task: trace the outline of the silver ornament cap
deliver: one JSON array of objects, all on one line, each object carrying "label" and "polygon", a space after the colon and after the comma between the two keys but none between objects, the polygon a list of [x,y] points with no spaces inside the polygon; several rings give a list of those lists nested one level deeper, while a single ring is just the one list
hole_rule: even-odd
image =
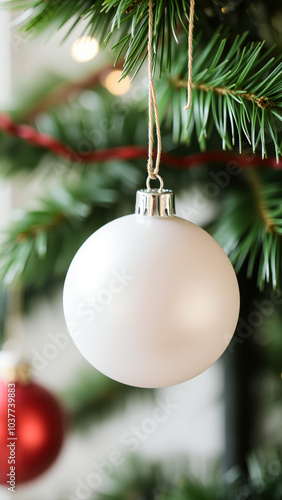
[{"label": "silver ornament cap", "polygon": [[137,190],[136,201],[135,214],[140,215],[156,216],[165,217],[170,217],[175,215],[175,196],[173,191],[164,189],[163,190],[153,189],[150,190],[146,189]]}]

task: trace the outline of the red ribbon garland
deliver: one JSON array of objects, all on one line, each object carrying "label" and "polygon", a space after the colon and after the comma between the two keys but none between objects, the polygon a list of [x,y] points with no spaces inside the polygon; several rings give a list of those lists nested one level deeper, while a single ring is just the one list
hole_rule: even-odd
[{"label": "red ribbon garland", "polygon": [[[62,142],[47,134],[39,132],[28,125],[24,124],[16,124],[9,115],[1,113],[0,116],[0,129],[4,132],[15,136],[36,146],[42,147],[55,154],[69,161],[77,163],[95,163],[119,160],[127,160],[141,158],[147,159],[148,153],[147,146],[125,146],[98,150],[83,154],[76,151]],[[266,159],[263,159],[257,155],[251,154],[241,154],[223,151],[207,151],[197,153],[187,156],[178,156],[164,152],[162,155],[162,163],[172,168],[181,169],[191,168],[199,165],[213,163],[225,163],[231,161],[241,168],[255,167],[263,167],[278,170],[282,169],[282,160],[276,161],[276,158],[272,156]]]}]

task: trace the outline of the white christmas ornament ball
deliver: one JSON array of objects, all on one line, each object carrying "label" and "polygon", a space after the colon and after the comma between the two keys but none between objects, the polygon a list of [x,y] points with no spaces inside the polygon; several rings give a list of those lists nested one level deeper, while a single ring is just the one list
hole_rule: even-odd
[{"label": "white christmas ornament ball", "polygon": [[67,274],[64,290],[64,310],[67,326],[76,345],[85,358],[97,369],[106,375],[120,382],[139,387],[160,387],[181,383],[198,375],[215,362],[227,347],[234,333],[239,313],[239,293],[236,275],[230,262],[222,249],[210,235],[199,227],[174,215],[173,194],[168,191],[144,191],[137,192],[137,213],[117,219],[105,225],[88,238],[74,257]]}]

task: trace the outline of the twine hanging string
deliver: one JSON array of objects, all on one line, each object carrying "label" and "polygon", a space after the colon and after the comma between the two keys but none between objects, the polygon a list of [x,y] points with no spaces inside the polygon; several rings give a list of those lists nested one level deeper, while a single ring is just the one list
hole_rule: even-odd
[{"label": "twine hanging string", "polygon": [[[154,27],[153,4],[153,0],[149,0],[149,14],[148,37],[148,68],[149,90],[149,99],[148,106],[149,116],[148,151],[148,159],[147,168],[148,172],[147,185],[147,189],[151,191],[150,182],[151,180],[158,179],[160,183],[160,187],[159,191],[162,191],[164,186],[163,180],[159,174],[159,170],[162,150],[161,136],[159,116],[156,96],[153,75],[153,63],[152,59],[153,51],[153,33]],[[194,9],[195,5],[195,0],[190,0],[189,26],[188,35],[188,72],[187,95],[187,104],[184,109],[187,110],[191,107],[192,85],[192,70],[193,48]],[[157,139],[157,153],[155,165],[153,165],[154,125],[154,115],[155,117]]]},{"label": "twine hanging string", "polygon": [[184,110],[188,110],[189,109],[191,105],[192,95],[192,71],[193,49],[193,38],[194,18],[194,14],[195,0],[190,0],[189,24],[188,37],[188,73],[187,96],[187,104],[184,108]]},{"label": "twine hanging string", "polygon": [[[158,179],[160,183],[160,187],[159,191],[163,191],[163,180],[159,174],[162,147],[161,140],[161,136],[159,116],[156,96],[153,75],[153,63],[152,59],[153,49],[153,32],[154,28],[153,9],[153,0],[149,0],[149,15],[148,38],[148,68],[149,90],[149,100],[148,104],[149,116],[148,151],[148,159],[147,168],[148,172],[147,185],[147,189],[151,191],[150,180]],[[157,153],[155,167],[153,164],[153,155],[154,133],[154,115],[155,117],[157,140]]]}]

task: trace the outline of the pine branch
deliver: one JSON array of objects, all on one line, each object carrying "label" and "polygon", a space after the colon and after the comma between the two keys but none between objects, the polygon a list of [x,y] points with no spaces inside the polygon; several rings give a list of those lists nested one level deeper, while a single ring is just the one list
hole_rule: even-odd
[{"label": "pine branch", "polygon": [[[73,199],[68,201],[66,213],[64,203],[57,200],[45,200],[41,209],[24,213],[20,219],[14,223],[6,233],[5,238],[1,245],[1,255],[0,278],[6,285],[22,283],[23,281],[26,285],[33,284],[41,284],[48,278],[49,274],[54,273],[58,255],[62,250],[62,244],[67,239],[71,239],[72,234],[71,227],[77,218],[86,216],[89,208]],[[71,205],[72,211],[68,212]]]},{"label": "pine branch", "polygon": [[[89,151],[87,155],[73,150],[70,146],[60,141],[56,138],[40,132],[27,125],[14,123],[8,115],[0,113],[0,129],[6,133],[9,134],[34,146],[44,148],[42,155],[44,154],[44,150],[66,160],[78,164],[92,164],[113,161],[139,159],[141,158],[146,159],[148,155],[148,146],[142,146],[130,145],[113,148],[115,147],[93,151]],[[248,168],[252,165],[258,167],[258,166],[272,168],[276,170],[282,168],[282,160],[277,160],[273,157],[269,157],[267,161],[262,159],[255,155],[250,157],[227,152],[211,151],[193,154],[188,156],[179,156],[169,153],[162,152],[161,163],[175,169],[190,168],[203,164],[218,163],[234,160],[243,168]],[[156,150],[153,155],[156,157]]]},{"label": "pine branch", "polygon": [[0,279],[7,285],[21,283],[28,285],[41,285],[52,275],[64,276],[70,262],[78,248],[91,233],[110,220],[112,207],[118,202],[120,184],[123,183],[124,197],[126,199],[126,186],[131,194],[132,189],[130,185],[138,183],[139,175],[132,167],[132,176],[130,182],[124,179],[125,173],[120,168],[101,175],[101,171],[89,172],[81,178],[75,175],[68,186],[55,189],[42,201],[40,209],[23,212],[7,231],[1,243],[0,260]]},{"label": "pine branch", "polygon": [[[237,499],[268,500],[280,499],[282,484],[282,478],[279,472],[281,467],[281,450],[270,449],[253,452],[248,459],[248,474],[235,474],[231,480],[220,473],[217,463],[210,466],[208,477],[204,483],[194,477],[190,471],[189,464],[184,460],[171,463],[149,464],[142,461],[130,458],[130,464],[126,464],[128,469],[121,468],[118,474],[113,475],[111,485],[111,494],[98,494],[98,500],[152,500],[156,499],[161,500],[233,500]],[[173,471],[176,470],[181,473],[181,478],[176,485]]]},{"label": "pine branch", "polygon": [[[111,39],[113,44],[112,48],[116,54],[116,63],[120,57],[124,55],[124,65],[123,76],[133,71],[135,77],[147,56],[148,32],[148,0],[135,1],[123,0],[118,1],[114,0],[81,0],[77,1],[71,0],[67,2],[63,0],[50,0],[46,2],[30,0],[13,0],[9,2],[2,3],[6,8],[23,9],[28,9],[24,17],[23,26],[24,31],[37,34],[50,26],[54,26],[58,29],[62,28],[66,23],[74,18],[73,23],[68,33],[67,37],[82,20],[87,21],[83,33],[96,37],[107,45]],[[153,38],[154,56],[154,65],[156,64],[157,50],[159,54],[158,61],[160,65],[170,69],[172,57],[171,58],[172,42],[178,43],[177,32],[176,34],[178,24],[185,30],[185,20],[187,25],[189,6],[189,0],[170,0],[166,2],[158,0],[154,2],[154,33]]]},{"label": "pine branch", "polygon": [[[229,39],[220,40],[220,33],[217,33],[203,50],[199,40],[195,53],[193,73],[193,92],[192,107],[189,112],[183,110],[186,100],[186,83],[183,77],[187,71],[187,59],[186,50],[173,58],[176,62],[171,69],[175,76],[165,75],[159,83],[159,99],[161,115],[167,126],[172,127],[174,140],[189,142],[195,129],[201,150],[207,148],[207,139],[214,129],[221,139],[223,149],[231,149],[235,144],[235,137],[238,136],[239,151],[245,150],[244,139],[254,152],[260,149],[262,158],[267,157],[267,148],[273,146],[277,161],[281,153],[282,62],[269,57],[269,53],[263,53],[263,43],[253,44],[243,47],[246,34],[236,38],[228,51],[225,46],[231,44]],[[72,144],[63,144],[43,136],[42,132],[37,134],[27,127],[5,122],[4,117],[0,117],[2,129],[18,135],[40,146],[50,147],[54,152],[64,157],[67,148],[69,161],[92,161],[91,154],[82,155],[72,150]],[[57,123],[56,131],[65,132],[58,138],[62,141],[68,132],[62,117],[59,112],[50,118]],[[87,79],[70,85],[79,91],[97,81],[94,74]],[[62,88],[46,98],[47,106],[59,103],[62,97]],[[114,121],[114,116],[110,117],[111,109],[106,118],[109,122]],[[134,119],[134,109],[130,109],[130,118]],[[144,131],[146,127],[145,112],[142,116],[144,120]],[[99,88],[99,92],[104,99],[103,91]],[[29,113],[36,112],[36,108]],[[113,97],[110,102],[115,102]]]},{"label": "pine branch", "polygon": [[[130,213],[134,205],[134,191],[143,185],[145,176],[144,163],[138,166],[115,163],[102,168],[97,164],[93,173],[91,160],[86,167],[81,161],[71,165],[64,156],[58,166],[51,163],[45,149],[26,145],[18,139],[7,137],[0,142],[2,162],[11,163],[11,172],[23,167],[34,168],[43,160],[47,161],[50,174],[61,182],[62,178],[75,176],[77,184],[74,189],[72,184],[63,186],[60,196],[46,198],[38,210],[29,212],[9,230],[4,241],[0,258],[1,269],[0,276],[7,284],[17,278],[26,284],[39,284],[51,276],[63,276],[73,255],[89,234],[105,223],[121,214]],[[85,159],[91,153],[99,161],[113,159],[113,153],[118,158],[125,158],[129,151],[131,158],[147,157],[147,147],[137,148],[131,145],[147,139],[145,113],[136,113],[136,107],[119,106],[117,114],[112,113],[116,101],[112,99],[97,99],[97,113],[83,109],[77,102],[55,109],[50,114],[38,117],[37,126],[40,131],[8,122],[16,133],[18,126],[25,139],[31,136],[35,140],[35,132],[46,139],[46,130],[62,145],[68,144],[71,149],[87,140],[92,150],[84,152]],[[278,199],[282,193],[277,194],[274,205],[266,205],[267,213],[275,225],[275,232],[267,233],[265,222],[261,215],[253,185],[249,185],[232,193],[229,189],[219,194],[219,202],[228,195],[227,210],[218,222],[219,237],[239,269],[243,260],[249,260],[249,274],[257,274],[261,289],[265,281],[271,281],[274,287],[279,285],[280,266],[281,260],[279,226],[272,212],[278,209]],[[204,164],[234,159],[242,166],[268,165],[273,169],[281,167],[281,161],[277,166],[275,158],[264,160],[251,156],[241,156],[218,151],[180,157],[167,152],[163,157],[168,164],[175,163],[174,167],[183,170],[176,175],[174,168],[164,172],[167,185],[176,191],[191,182],[188,169],[196,164]],[[192,175],[203,185],[211,180],[200,170]],[[100,149],[92,151],[94,138],[93,131],[99,133]],[[262,256],[263,265],[259,268],[253,264],[260,255],[267,255],[267,266]],[[125,140],[130,145],[129,150],[114,148]],[[164,150],[171,148],[170,139],[164,138]],[[276,172],[276,190],[279,190],[280,173]],[[263,179],[263,187],[271,185]],[[104,126],[101,130],[96,127],[100,123]],[[72,127],[66,127],[66,123],[71,123]],[[246,212],[250,216],[246,222]]]},{"label": "pine branch", "polygon": [[237,272],[246,262],[248,278],[257,273],[257,283],[260,289],[264,289],[266,283],[270,283],[274,289],[281,287],[282,256],[281,240],[282,230],[282,211],[281,204],[282,190],[281,177],[269,180],[260,176],[254,170],[247,173],[247,177],[251,190],[244,188],[240,190],[240,197],[237,192],[230,193],[225,201],[224,214],[217,223],[217,228],[213,234],[229,256]]},{"label": "pine branch", "polygon": [[258,174],[255,170],[250,170],[246,172],[248,180],[249,179],[253,192],[255,200],[256,207],[260,218],[263,225],[265,227],[266,233],[276,233],[276,226],[272,218],[267,206],[263,193],[263,185],[260,178]]},{"label": "pine branch", "polygon": [[195,130],[202,151],[207,147],[207,138],[211,135],[211,131],[215,128],[221,139],[223,149],[231,149],[235,144],[237,135],[240,153],[243,149],[244,143],[254,152],[260,149],[262,158],[267,157],[267,149],[269,145],[273,147],[277,159],[281,155],[282,89],[282,64],[281,59],[270,58],[270,51],[263,53],[263,43],[254,43],[243,45],[247,34],[237,37],[230,48],[226,50],[228,38],[222,40],[218,31],[206,47],[202,48],[200,40],[194,55],[193,77],[192,106],[188,112],[184,110],[186,99],[186,82],[183,78],[187,71],[187,63],[185,54],[180,53],[180,57],[174,56],[175,63],[172,68],[172,73],[178,77],[168,75],[159,82],[159,100],[162,119],[166,121],[167,126],[173,128],[173,137],[175,141],[190,142]]},{"label": "pine branch", "polygon": [[[67,0],[50,0],[46,1],[36,0],[13,0],[0,2],[3,7],[10,9],[26,10],[13,25],[20,26],[25,33],[36,35],[51,27],[54,31],[60,30],[68,23],[73,23],[65,38],[80,24],[82,33],[94,36],[105,46],[110,42],[117,59],[124,58],[124,75],[131,71],[136,75],[146,58],[147,52],[148,14],[147,10],[148,4],[147,0],[119,0]],[[253,30],[252,39],[260,39],[259,27],[262,21],[262,14],[270,23],[280,11],[280,4],[278,0],[273,0],[270,5],[266,0],[260,1],[257,9],[247,9],[246,2],[234,2],[225,6],[217,1],[198,0],[196,4],[196,13],[199,20],[200,29],[204,29],[207,44],[217,25],[224,25],[233,31],[235,27],[237,33],[238,20],[247,30],[249,26]],[[170,68],[173,57],[173,47],[181,39],[181,33],[186,32],[189,14],[189,0],[155,0],[154,5],[155,24],[154,29],[154,65],[159,64],[161,68]],[[178,52],[182,48],[178,43]]]},{"label": "pine branch", "polygon": [[[125,456],[125,465],[112,473],[111,480],[111,488],[109,492],[103,493],[98,492],[90,499],[101,500],[164,500],[166,492],[170,490],[172,479],[171,470],[167,470],[161,463],[155,463],[145,462],[136,456],[132,455]],[[196,497],[192,500],[198,500]]]},{"label": "pine branch", "polygon": [[[1,246],[0,259],[0,279],[7,285],[18,282],[28,285],[41,286],[48,278],[56,276],[63,277],[73,256],[80,246],[91,233],[109,221],[131,211],[134,204],[134,193],[142,184],[142,170],[130,165],[130,183],[128,176],[128,169],[123,165],[114,164],[112,169],[96,167],[95,172],[86,170],[82,179],[77,175],[69,186],[55,190],[53,194],[43,200],[39,209],[24,213],[8,230]],[[222,215],[217,222],[214,235],[231,259],[237,271],[247,262],[248,276],[256,275],[261,290],[267,281],[275,288],[280,288],[282,255],[281,241],[282,229],[282,210],[281,206],[282,186],[281,174],[275,173],[275,182],[266,178],[258,179],[255,170],[246,172],[250,185],[241,186],[235,191],[228,190],[222,209]],[[186,185],[182,176],[179,182],[181,186]],[[176,188],[171,179],[168,186]]]},{"label": "pine branch", "polygon": [[[143,147],[141,152],[135,149],[130,150],[131,146],[138,143],[147,144],[146,117],[145,112],[136,113],[136,103],[126,102],[109,94],[103,87],[99,87],[96,91],[91,94],[91,109],[86,108],[78,98],[63,106],[49,110],[48,114],[42,113],[37,117],[34,126],[18,123],[6,114],[0,113],[0,128],[6,135],[0,134],[1,173],[10,175],[20,170],[28,170],[35,169],[45,157],[47,152],[51,166],[55,163],[61,163],[69,171],[73,164],[92,164],[121,157],[128,158],[145,155]],[[129,147],[119,152],[118,148],[125,143]],[[93,114],[93,102],[96,106]],[[59,161],[54,160],[54,156],[58,157]]]}]

